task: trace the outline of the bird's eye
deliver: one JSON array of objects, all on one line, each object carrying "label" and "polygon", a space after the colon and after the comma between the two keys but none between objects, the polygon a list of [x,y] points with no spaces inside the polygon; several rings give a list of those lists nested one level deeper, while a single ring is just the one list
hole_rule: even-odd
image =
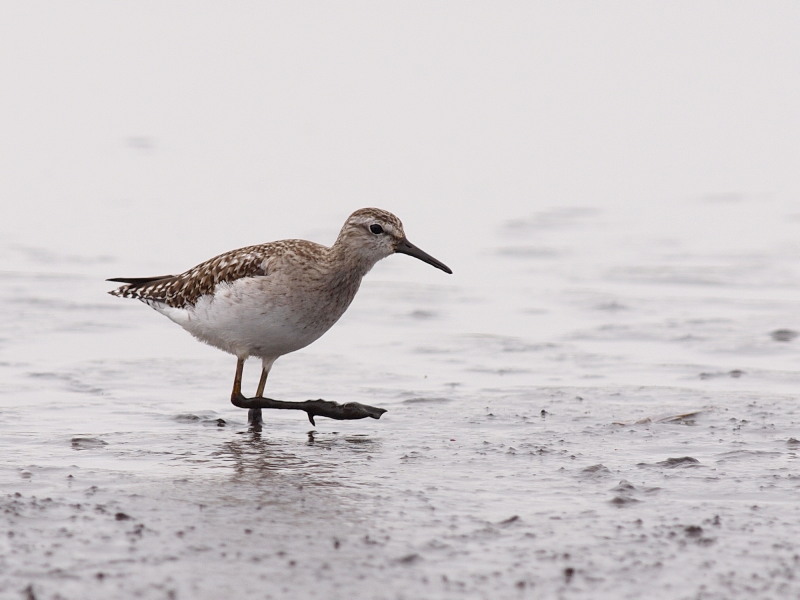
[{"label": "bird's eye", "polygon": [[372,233],[376,235],[381,235],[384,231],[384,230],[381,225],[376,224],[372,224],[369,228]]}]

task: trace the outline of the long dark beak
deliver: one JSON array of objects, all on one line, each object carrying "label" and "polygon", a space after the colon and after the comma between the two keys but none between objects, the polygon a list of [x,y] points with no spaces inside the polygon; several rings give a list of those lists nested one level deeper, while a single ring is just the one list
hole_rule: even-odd
[{"label": "long dark beak", "polygon": [[395,250],[395,252],[409,255],[429,264],[449,274],[452,274],[451,269],[444,264],[409,242],[405,237],[398,244]]}]

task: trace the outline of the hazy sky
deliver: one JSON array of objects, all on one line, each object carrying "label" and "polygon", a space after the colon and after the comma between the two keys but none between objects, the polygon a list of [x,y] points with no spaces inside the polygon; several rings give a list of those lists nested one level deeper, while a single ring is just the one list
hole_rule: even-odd
[{"label": "hazy sky", "polygon": [[709,194],[775,194],[790,197],[800,191],[800,2],[682,2],[39,2],[5,2],[0,23],[0,133],[0,192],[4,213],[0,234],[12,240],[62,245],[79,254],[136,252],[145,261],[162,252],[157,241],[181,256],[169,239],[190,235],[194,259],[200,246],[215,250],[305,233],[330,242],[344,217],[355,208],[372,204],[396,211],[423,240],[456,223],[474,236],[490,221],[531,213],[539,207],[624,202],[639,207]]}]

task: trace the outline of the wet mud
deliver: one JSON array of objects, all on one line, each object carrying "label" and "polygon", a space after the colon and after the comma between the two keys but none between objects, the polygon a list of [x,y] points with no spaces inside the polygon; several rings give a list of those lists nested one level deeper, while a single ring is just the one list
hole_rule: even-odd
[{"label": "wet mud", "polygon": [[[773,248],[753,257],[722,241],[712,253],[696,247],[677,222],[667,250],[646,243],[653,231],[631,237],[628,213],[596,208],[566,212],[554,210],[497,223],[485,247],[463,263],[460,279],[413,284],[414,271],[370,275],[347,318],[312,348],[277,361],[269,388],[280,399],[351,401],[388,408],[380,420],[340,422],[320,418],[311,429],[304,415],[266,410],[263,431],[248,430],[245,413],[226,399],[235,361],[197,343],[144,306],[104,297],[105,259],[53,266],[44,250],[19,259],[20,269],[2,272],[0,359],[0,595],[24,599],[133,598],[210,599],[235,594],[257,598],[686,598],[789,598],[799,595],[800,454],[800,354],[796,345],[797,267],[800,252],[790,227],[772,227]],[[598,255],[609,239],[627,239],[628,251]],[[686,207],[702,214],[704,203]],[[592,222],[606,222],[599,234]]]},{"label": "wet mud", "polygon": [[[800,3],[706,2],[248,2],[226,3],[128,2],[4,2],[0,29],[0,600],[792,600],[800,598],[800,107]],[[315,399],[387,409],[378,419],[336,421],[298,411],[265,409],[263,430],[250,430],[246,411],[230,404],[236,360],[202,344],[145,305],[108,296],[108,277],[177,273],[230,249],[290,237],[332,244],[347,214],[371,205],[397,213],[411,239],[452,268],[451,276],[407,256],[391,256],[374,266],[342,320],[312,346],[277,360],[265,389],[268,397],[297,403]],[[245,364],[242,394],[255,393],[261,366]]]}]

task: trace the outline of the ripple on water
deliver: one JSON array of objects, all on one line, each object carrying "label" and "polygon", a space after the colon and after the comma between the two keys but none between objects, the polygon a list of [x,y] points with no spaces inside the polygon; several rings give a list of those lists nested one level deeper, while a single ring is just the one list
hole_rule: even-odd
[{"label": "ripple on water", "polygon": [[403,404],[432,404],[436,405],[445,404],[452,402],[454,398],[446,397],[411,397],[413,398],[408,398],[402,401]]}]

